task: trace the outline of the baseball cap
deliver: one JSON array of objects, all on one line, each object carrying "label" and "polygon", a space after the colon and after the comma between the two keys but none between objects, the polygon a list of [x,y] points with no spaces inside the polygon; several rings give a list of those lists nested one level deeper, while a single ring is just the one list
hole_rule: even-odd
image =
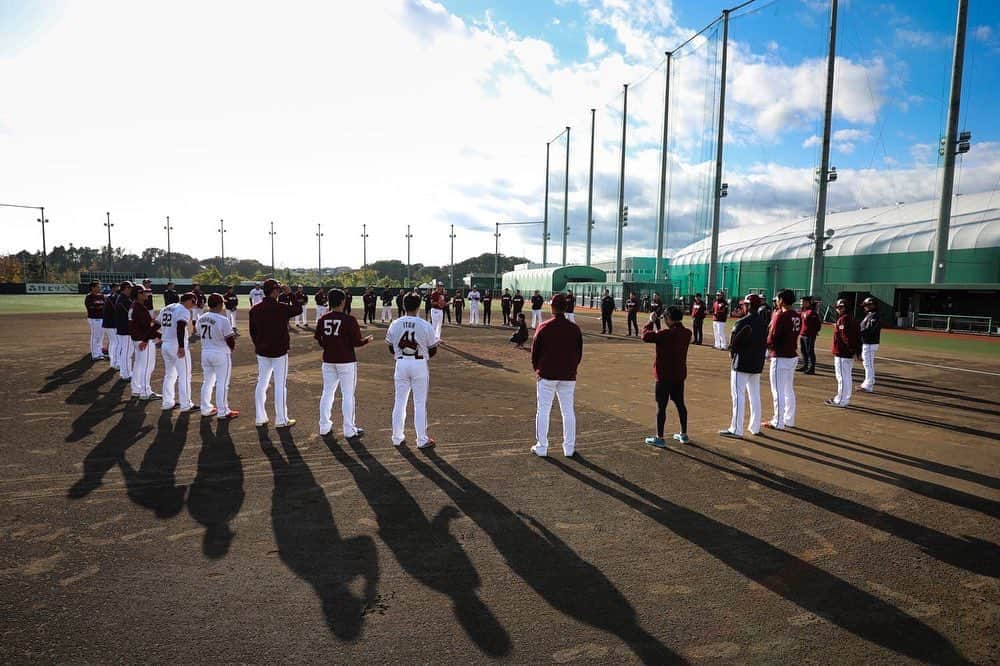
[{"label": "baseball cap", "polygon": [[263,289],[266,293],[270,293],[274,289],[280,288],[280,283],[273,279],[267,279],[263,284]]},{"label": "baseball cap", "polygon": [[760,297],[756,294],[748,294],[744,300],[744,304],[750,305],[752,307],[759,307],[762,302]]},{"label": "baseball cap", "polygon": [[125,288],[131,288],[135,286],[131,281],[125,280],[123,282],[122,280],[120,287],[124,289]]}]

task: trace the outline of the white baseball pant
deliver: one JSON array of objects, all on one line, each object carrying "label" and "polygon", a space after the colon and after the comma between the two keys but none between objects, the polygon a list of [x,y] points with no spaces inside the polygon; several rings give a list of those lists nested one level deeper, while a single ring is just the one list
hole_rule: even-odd
[{"label": "white baseball pant", "polygon": [[130,335],[125,335],[115,334],[118,341],[118,364],[121,380],[130,380],[133,373],[133,342]]},{"label": "white baseball pant", "polygon": [[231,354],[215,350],[203,350],[201,360],[203,371],[203,384],[201,392],[201,415],[208,415],[212,410],[212,393],[214,388],[219,418],[224,418],[230,411],[228,404],[228,391],[231,372]]},{"label": "white baseball pant", "polygon": [[860,387],[865,390],[872,390],[875,384],[875,358],[879,345],[877,344],[862,344],[862,360],[865,373],[865,378]]},{"label": "white baseball pant", "polygon": [[227,316],[230,322],[231,326],[235,329],[237,328],[237,310],[226,310]]},{"label": "white baseball pant", "polygon": [[154,341],[148,342],[144,351],[139,348],[140,342],[133,341],[134,347],[134,365],[131,380],[131,390],[133,397],[147,397],[152,393],[151,378],[155,366],[156,350]]},{"label": "white baseball pant", "polygon": [[575,323],[575,313],[573,312],[569,312],[565,313],[567,320],[568,320]]},{"label": "white baseball pant", "polygon": [[355,398],[357,379],[357,362],[333,364],[324,362],[322,366],[323,384],[323,390],[320,402],[320,409],[319,428],[321,433],[330,431],[333,425],[331,416],[337,389],[341,389],[342,402],[343,432],[346,439],[357,435],[355,420],[356,405]]},{"label": "white baseball pant", "polygon": [[470,311],[469,322],[470,326],[476,326],[481,324],[480,313],[480,301],[471,300],[470,303]]},{"label": "white baseball pant", "polygon": [[772,357],[770,365],[769,377],[773,401],[774,416],[770,422],[773,427],[780,429],[787,427],[795,427],[796,399],[794,391],[794,385],[795,369],[798,361],[797,357],[788,358]]},{"label": "white baseball pant", "polygon": [[759,434],[761,427],[760,373],[745,373],[731,370],[731,398],[733,406],[730,430],[737,435],[742,436],[744,432],[743,424],[746,407],[747,397],[749,397],[750,413],[749,432],[754,435]]},{"label": "white baseball pant", "polygon": [[834,365],[837,384],[837,395],[833,398],[833,402],[840,406],[844,407],[848,406],[852,393],[852,383],[853,357],[843,358],[835,355],[834,360]]},{"label": "white baseball pant", "polygon": [[570,456],[575,452],[576,436],[576,421],[574,407],[575,381],[538,379],[536,383],[537,408],[536,417],[536,444],[537,454],[547,454],[548,442],[549,424],[553,399],[557,397],[562,418],[563,432],[563,451],[566,456]]},{"label": "white baseball pant", "polygon": [[275,425],[284,425],[288,420],[286,383],[288,371],[288,358],[287,354],[277,358],[265,357],[258,355],[258,379],[255,392],[255,421],[258,425],[268,421],[266,406],[267,391],[273,374],[274,378],[274,396],[276,416]]},{"label": "white baseball pant", "polygon": [[725,322],[712,321],[713,325],[714,347],[718,349],[726,349],[727,345],[726,334],[726,326]]},{"label": "white baseball pant", "polygon": [[164,366],[164,373],[162,391],[162,408],[169,411],[175,404],[175,385],[177,386],[179,395],[179,404],[182,410],[189,410],[193,405],[191,398],[191,374],[192,366],[190,349],[186,349],[184,358],[177,357],[179,349],[177,344],[169,345],[165,342],[161,348]]},{"label": "white baseball pant", "polygon": [[443,310],[436,308],[432,308],[430,321],[435,331],[436,337],[440,340],[441,336],[443,323]]},{"label": "white baseball pant", "polygon": [[427,413],[426,404],[429,386],[429,369],[426,359],[408,359],[397,359],[394,372],[395,400],[392,419],[393,423],[392,440],[394,445],[399,445],[405,438],[405,427],[407,404],[412,390],[413,396],[413,404],[414,424],[417,436],[417,446],[423,446],[429,439],[427,432]]},{"label": "white baseball pant", "polygon": [[87,318],[90,331],[90,350],[92,360],[100,360],[103,356],[102,342],[103,340],[103,319]]},{"label": "white baseball pant", "polygon": [[118,352],[119,342],[118,337],[114,328],[108,328],[107,330],[108,344],[108,355],[111,369],[119,369],[119,357]]},{"label": "white baseball pant", "polygon": [[305,303],[302,307],[302,313],[296,316],[296,324],[303,326],[307,326],[308,322],[307,310],[307,306]]},{"label": "white baseball pant", "polygon": [[540,309],[537,310],[533,309],[531,311],[531,328],[536,329],[542,322],[542,310]]},{"label": "white baseball pant", "polygon": [[380,323],[385,322],[392,322],[392,309],[393,309],[391,305],[383,305],[381,309]]},{"label": "white baseball pant", "polygon": [[321,318],[327,314],[329,310],[328,306],[316,305],[316,320],[317,324]]}]

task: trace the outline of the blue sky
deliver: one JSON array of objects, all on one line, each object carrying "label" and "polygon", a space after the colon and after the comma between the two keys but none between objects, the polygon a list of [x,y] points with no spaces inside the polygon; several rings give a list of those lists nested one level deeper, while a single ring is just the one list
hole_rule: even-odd
[{"label": "blue sky", "polygon": [[[44,203],[51,217],[50,243],[101,244],[105,211],[130,231],[114,242],[133,250],[162,245],[162,219],[170,214],[179,252],[213,255],[218,240],[204,231],[226,218],[228,253],[264,259],[269,221],[278,225],[278,264],[309,265],[315,255],[313,235],[317,222],[327,231],[323,255],[333,265],[360,265],[360,224],[368,224],[370,258],[405,258],[405,225],[412,225],[414,261],[447,262],[449,225],[456,225],[458,257],[492,251],[495,221],[538,219],[544,214],[544,143],[571,125],[568,255],[579,262],[584,252],[590,107],[597,107],[595,258],[614,256],[622,83],[630,87],[626,190],[630,211],[625,254],[653,254],[659,174],[664,53],[720,14],[722,6],[701,0],[384,0],[361,3],[298,2],[275,9],[272,3],[180,0],[167,6],[116,0],[103,2],[10,0],[0,5],[0,155],[0,202]],[[955,16],[954,0],[841,0],[832,162],[842,175],[829,194],[832,210],[934,198],[937,186],[937,139],[943,129]],[[724,228],[778,221],[813,213],[829,7],[826,0],[759,0],[731,20],[724,178],[731,185],[722,218]],[[710,32],[675,58],[671,105],[668,250],[696,241],[704,232],[719,35]],[[995,190],[1000,184],[1000,137],[994,124],[1000,91],[1000,2],[971,0],[961,126],[973,132],[973,151],[962,160],[961,191]],[[40,245],[33,213],[0,209],[0,252]],[[550,175],[553,258],[561,246],[565,143],[555,140]],[[540,260],[539,234],[530,227],[505,231],[501,250]]]}]

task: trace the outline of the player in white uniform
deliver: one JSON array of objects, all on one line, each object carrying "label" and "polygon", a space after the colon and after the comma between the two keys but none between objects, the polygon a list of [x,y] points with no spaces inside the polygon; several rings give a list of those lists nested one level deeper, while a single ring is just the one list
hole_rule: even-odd
[{"label": "player in white uniform", "polygon": [[468,293],[468,297],[470,304],[470,318],[469,320],[470,326],[476,326],[481,325],[480,311],[481,295],[477,286],[473,286],[472,290]]},{"label": "player in white uniform", "polygon": [[259,283],[256,283],[249,293],[250,303],[252,307],[256,305],[264,299],[264,293]]},{"label": "player in white uniform", "polygon": [[[228,316],[223,313],[224,299],[220,294],[213,293],[208,298],[209,311],[199,317],[197,321],[197,329],[201,338],[202,352],[203,384],[201,394],[201,413],[203,417],[218,416],[219,419],[233,419],[239,416],[239,412],[229,409],[227,397],[231,372],[231,352],[235,347],[235,335]],[[215,390],[217,406],[213,408],[211,400],[213,388]]]},{"label": "player in white uniform", "polygon": [[436,355],[438,340],[431,324],[416,315],[422,302],[419,295],[410,293],[403,300],[406,316],[396,320],[388,328],[386,339],[390,352],[396,359],[394,376],[395,390],[392,437],[393,444],[398,447],[405,441],[404,431],[407,403],[412,390],[414,401],[414,423],[417,435],[417,448],[434,447],[435,441],[427,436],[427,416],[426,403],[429,385],[428,359]]},{"label": "player in white uniform", "polygon": [[[184,293],[178,302],[165,306],[160,312],[158,319],[161,327],[162,341],[161,349],[164,365],[164,373],[162,393],[163,411],[169,411],[179,404],[182,411],[193,411],[200,408],[191,400],[191,386],[192,362],[187,342],[188,332],[192,316],[191,312],[197,299],[192,293]],[[175,383],[178,387],[179,403],[175,401]]]}]

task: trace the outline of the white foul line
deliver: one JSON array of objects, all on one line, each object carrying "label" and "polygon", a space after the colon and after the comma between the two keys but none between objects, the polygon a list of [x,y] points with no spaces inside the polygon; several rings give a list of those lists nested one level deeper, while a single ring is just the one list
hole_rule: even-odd
[{"label": "white foul line", "polygon": [[993,376],[1000,376],[1000,373],[987,371],[969,369],[925,363],[877,356],[876,358],[880,360],[928,367],[949,370],[988,375]]}]

